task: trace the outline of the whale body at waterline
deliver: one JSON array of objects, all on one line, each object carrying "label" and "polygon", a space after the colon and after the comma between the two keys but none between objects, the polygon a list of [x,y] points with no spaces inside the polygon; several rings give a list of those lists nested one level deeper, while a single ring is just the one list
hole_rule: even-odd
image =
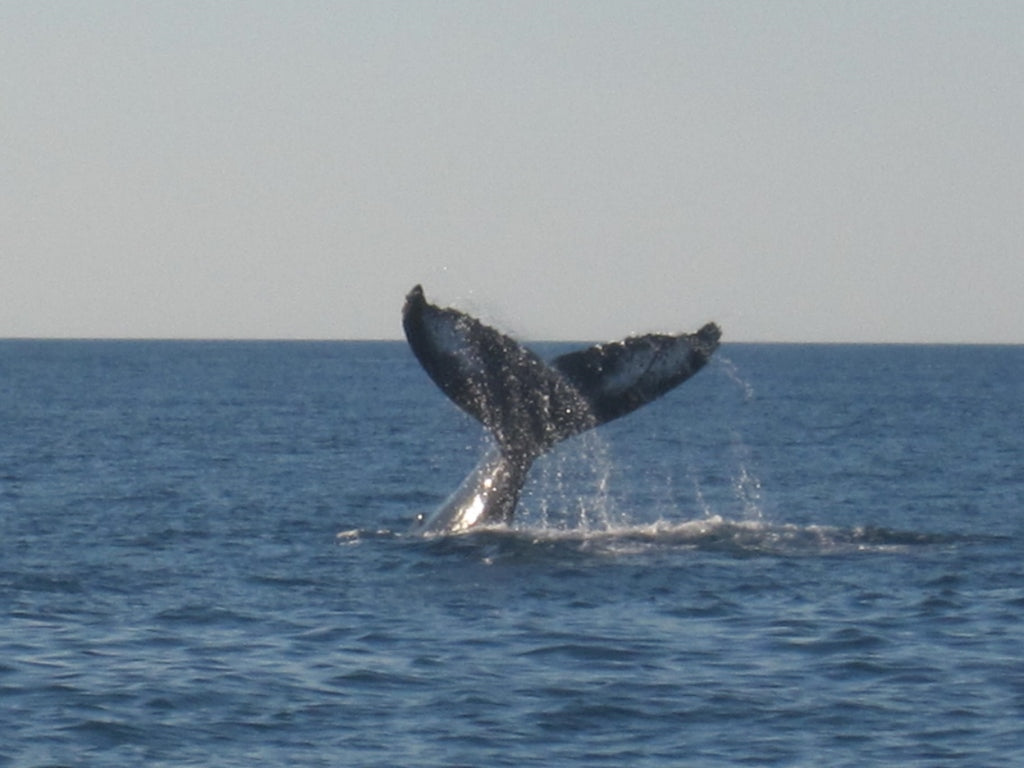
[{"label": "whale body at waterline", "polygon": [[699,371],[718,347],[721,331],[715,323],[708,323],[693,334],[649,334],[597,345],[565,354],[547,362],[515,340],[463,312],[430,304],[419,284],[408,293],[403,310],[403,326],[410,347],[428,375],[452,401],[483,424],[493,435],[495,444],[447,501],[433,513],[418,515],[412,529],[419,533],[461,533],[481,524],[511,523],[523,484],[535,459],[563,440],[627,414],[673,389]]}]

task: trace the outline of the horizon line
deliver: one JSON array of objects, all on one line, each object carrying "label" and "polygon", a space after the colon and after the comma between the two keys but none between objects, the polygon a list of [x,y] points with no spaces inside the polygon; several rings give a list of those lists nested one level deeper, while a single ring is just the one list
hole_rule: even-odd
[{"label": "horizon line", "polygon": [[[405,339],[401,336],[383,337],[345,337],[311,336],[307,337],[273,336],[97,336],[0,336],[0,343],[23,342],[62,342],[95,343],[109,342],[154,343],[404,343]],[[724,339],[721,345],[796,346],[967,346],[1011,347],[1024,346],[1024,341],[964,341],[864,340],[790,340]],[[535,338],[537,339],[515,339],[524,345],[539,344],[569,344],[590,345],[610,343],[618,340]],[[647,334],[631,334],[631,336],[642,336]]]}]

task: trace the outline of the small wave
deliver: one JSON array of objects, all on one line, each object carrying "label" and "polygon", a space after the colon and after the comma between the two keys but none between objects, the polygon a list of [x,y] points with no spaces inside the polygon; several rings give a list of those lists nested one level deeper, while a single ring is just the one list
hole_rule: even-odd
[{"label": "small wave", "polygon": [[256,620],[252,614],[233,609],[210,605],[195,603],[188,603],[166,609],[157,613],[157,619],[163,622],[171,624],[202,625],[231,625],[250,624]]}]

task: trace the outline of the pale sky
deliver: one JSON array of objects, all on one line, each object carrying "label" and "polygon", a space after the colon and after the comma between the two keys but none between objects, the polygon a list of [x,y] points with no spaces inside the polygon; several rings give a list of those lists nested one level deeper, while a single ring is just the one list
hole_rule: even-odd
[{"label": "pale sky", "polygon": [[724,326],[724,341],[1024,342],[1024,2],[905,0],[579,2],[259,2],[0,1],[0,337],[401,338],[400,311],[406,290],[420,281],[431,299],[470,310],[525,339],[612,339],[634,332],[691,330],[710,319]]}]

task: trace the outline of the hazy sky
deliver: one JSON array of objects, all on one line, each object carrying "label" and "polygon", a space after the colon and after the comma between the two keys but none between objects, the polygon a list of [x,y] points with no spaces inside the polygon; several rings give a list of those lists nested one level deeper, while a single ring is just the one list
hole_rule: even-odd
[{"label": "hazy sky", "polygon": [[351,338],[399,338],[401,301],[412,284],[423,282],[429,298],[469,309],[524,338],[606,339],[648,330],[689,330],[712,318],[724,325],[726,341],[1024,341],[1024,3],[979,1],[549,2],[151,2],[0,0],[0,336]]}]

